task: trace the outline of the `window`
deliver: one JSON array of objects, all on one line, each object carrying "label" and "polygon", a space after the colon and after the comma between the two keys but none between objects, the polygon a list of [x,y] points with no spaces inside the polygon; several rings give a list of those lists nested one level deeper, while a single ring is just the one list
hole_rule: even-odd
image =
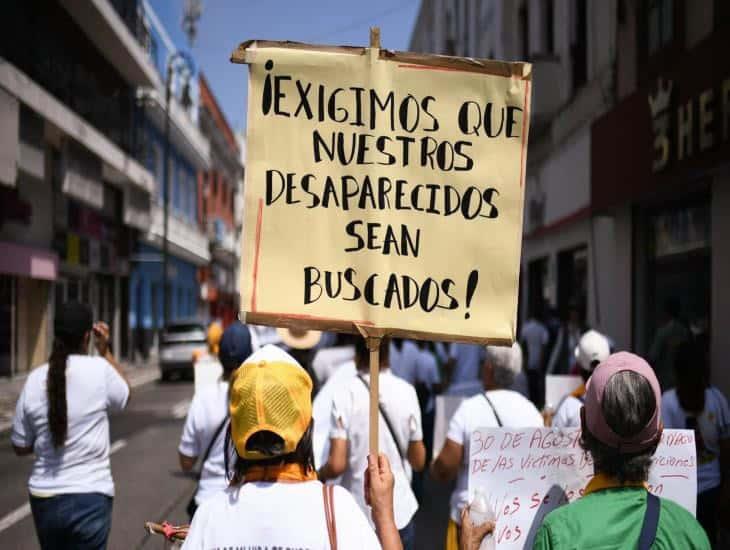
[{"label": "window", "polygon": [[674,15],[673,8],[674,0],[649,0],[648,5],[648,39],[649,55],[656,53],[673,40]]}]

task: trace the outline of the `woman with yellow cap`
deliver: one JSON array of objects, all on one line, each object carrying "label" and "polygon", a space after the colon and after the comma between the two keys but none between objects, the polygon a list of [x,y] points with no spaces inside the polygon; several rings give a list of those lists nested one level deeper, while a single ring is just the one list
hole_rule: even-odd
[{"label": "woman with yellow cap", "polygon": [[384,455],[369,460],[366,492],[371,505],[375,532],[352,496],[343,488],[324,485],[317,480],[312,451],[312,424],[311,378],[293,358],[279,348],[269,344],[250,356],[235,373],[231,382],[230,413],[231,420],[226,435],[226,468],[231,482],[227,489],[202,503],[196,512],[183,549],[187,550],[234,547],[252,548],[363,549],[401,549],[400,541],[393,517],[393,475]]}]

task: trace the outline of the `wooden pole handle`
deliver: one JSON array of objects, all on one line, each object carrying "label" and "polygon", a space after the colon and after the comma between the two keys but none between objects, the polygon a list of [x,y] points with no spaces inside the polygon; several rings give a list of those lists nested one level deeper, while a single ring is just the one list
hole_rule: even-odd
[{"label": "wooden pole handle", "polygon": [[369,427],[369,453],[374,456],[378,456],[379,448],[379,379],[380,349],[381,337],[367,337],[366,340],[369,351],[370,388]]}]

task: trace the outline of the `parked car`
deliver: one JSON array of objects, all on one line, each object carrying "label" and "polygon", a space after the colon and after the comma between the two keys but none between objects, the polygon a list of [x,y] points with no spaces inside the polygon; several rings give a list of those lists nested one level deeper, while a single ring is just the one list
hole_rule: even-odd
[{"label": "parked car", "polygon": [[192,378],[193,374],[193,355],[195,351],[206,348],[206,329],[204,325],[198,322],[190,321],[182,322],[178,321],[169,324],[162,334],[160,348],[160,361],[161,377],[163,381],[171,380],[173,373]]}]

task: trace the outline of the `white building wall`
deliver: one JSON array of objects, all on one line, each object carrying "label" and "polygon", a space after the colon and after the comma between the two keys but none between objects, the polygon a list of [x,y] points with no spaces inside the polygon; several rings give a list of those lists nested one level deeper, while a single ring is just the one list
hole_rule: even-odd
[{"label": "white building wall", "polygon": [[632,221],[631,208],[627,206],[613,212],[611,216],[600,216],[593,219],[592,255],[590,260],[595,270],[595,279],[596,287],[595,300],[589,300],[589,321],[592,326],[605,333],[612,339],[617,350],[631,350],[632,302]]},{"label": "white building wall", "polygon": [[588,206],[590,201],[590,127],[586,126],[556,149],[537,170],[539,182],[545,194],[545,217],[544,224],[548,225],[564,218]]}]

